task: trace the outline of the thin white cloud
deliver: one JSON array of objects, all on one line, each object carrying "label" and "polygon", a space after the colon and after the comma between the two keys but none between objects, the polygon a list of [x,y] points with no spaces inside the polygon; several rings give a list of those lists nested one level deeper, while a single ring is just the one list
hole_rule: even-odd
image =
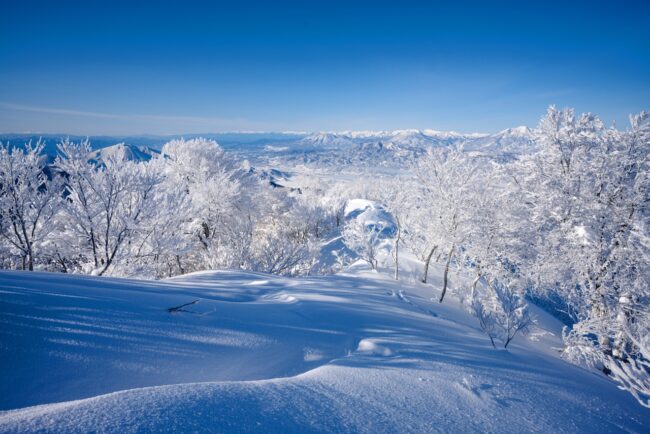
[{"label": "thin white cloud", "polygon": [[110,119],[127,120],[143,120],[166,121],[182,122],[209,125],[228,124],[245,124],[250,122],[247,119],[239,118],[228,119],[224,118],[185,116],[173,116],[145,114],[127,114],[123,115],[108,113],[89,111],[85,111],[57,108],[32,106],[0,101],[0,108],[17,111],[21,111],[52,114]]},{"label": "thin white cloud", "polygon": [[41,113],[58,114],[66,115],[83,116],[101,118],[122,118],[122,116],[112,114],[95,112],[72,110],[67,109],[51,108],[30,106],[10,103],[8,102],[0,101],[0,107],[10,110],[19,111],[24,111]]}]

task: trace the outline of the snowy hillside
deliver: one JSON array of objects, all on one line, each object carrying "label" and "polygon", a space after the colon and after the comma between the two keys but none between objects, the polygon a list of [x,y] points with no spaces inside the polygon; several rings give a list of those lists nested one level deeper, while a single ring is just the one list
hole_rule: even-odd
[{"label": "snowy hillside", "polygon": [[[650,426],[650,413],[604,377],[560,361],[553,347],[561,345],[558,322],[538,311],[539,324],[556,336],[537,334],[539,340],[519,339],[507,351],[493,349],[475,321],[452,298],[443,305],[430,301],[439,283],[440,270],[436,268],[434,286],[398,284],[357,264],[342,275],[313,278],[283,278],[264,274],[229,271],[202,272],[156,282],[24,272],[0,272],[2,337],[0,351],[0,432],[166,431],[171,432],[473,432],[647,432]],[[171,314],[166,309],[197,301]]]},{"label": "snowy hillside", "polygon": [[414,130],[330,133],[292,139],[288,144],[255,142],[256,158],[225,150],[216,141],[203,138],[171,140],[158,153],[124,144],[94,150],[88,141],[60,143],[55,160],[46,160],[44,145],[0,146],[0,269],[0,394],[0,432],[174,431],[351,432],[647,432],[650,427],[650,297],[648,201],[649,181],[650,113],[631,116],[629,130],[606,128],[596,116],[550,107],[535,131],[521,126],[489,136]]}]

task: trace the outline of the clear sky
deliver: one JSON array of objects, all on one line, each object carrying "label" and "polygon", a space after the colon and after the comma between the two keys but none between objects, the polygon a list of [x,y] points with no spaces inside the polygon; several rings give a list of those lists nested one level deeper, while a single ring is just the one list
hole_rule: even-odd
[{"label": "clear sky", "polygon": [[403,0],[360,2],[273,1],[261,2],[230,1],[196,2],[189,0],[140,2],[2,0],[0,19],[0,132],[29,132],[83,134],[158,134],[212,132],[239,130],[326,130],[421,128],[490,132],[517,125],[535,125],[549,103],[598,113],[604,121],[625,125],[629,113],[650,109],[650,1],[488,1],[414,2]]}]

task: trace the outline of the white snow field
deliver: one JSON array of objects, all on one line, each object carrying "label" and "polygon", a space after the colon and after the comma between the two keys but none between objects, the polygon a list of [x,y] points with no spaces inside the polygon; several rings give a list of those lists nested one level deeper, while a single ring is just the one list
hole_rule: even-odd
[{"label": "white snow field", "polygon": [[[540,326],[556,335],[517,338],[507,350],[493,348],[476,323],[450,295],[443,304],[431,301],[438,283],[434,276],[433,285],[397,283],[358,264],[342,275],[308,278],[287,278],[235,271],[204,272],[161,281],[143,281],[33,272],[0,271],[0,432],[446,432],[650,432],[650,412],[601,375],[567,364],[558,357],[560,324],[537,309]],[[196,300],[200,301],[172,314],[166,309]]]}]

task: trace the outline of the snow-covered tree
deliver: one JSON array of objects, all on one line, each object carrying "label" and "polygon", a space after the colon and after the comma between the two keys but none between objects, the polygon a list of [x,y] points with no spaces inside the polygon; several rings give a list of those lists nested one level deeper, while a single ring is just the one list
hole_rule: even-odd
[{"label": "snow-covered tree", "polygon": [[317,244],[304,234],[300,226],[286,219],[274,219],[270,225],[258,229],[255,239],[254,270],[283,275],[293,275],[308,274],[315,262],[318,248]]},{"label": "snow-covered tree", "polygon": [[414,205],[413,197],[416,193],[416,187],[410,177],[392,177],[387,179],[383,179],[376,184],[376,196],[378,201],[391,216],[394,224],[393,243],[391,252],[394,262],[394,276],[395,280],[399,280],[399,258],[401,243],[404,241],[406,228],[410,227],[412,215],[417,212]]},{"label": "snow-covered tree", "polygon": [[0,144],[0,236],[7,252],[15,252],[20,259],[20,267],[24,270],[33,270],[41,249],[55,229],[55,216],[59,209],[61,193],[61,179],[55,175],[50,179],[45,172],[45,159],[41,152],[43,148],[42,142],[34,146],[28,143],[23,148]]},{"label": "snow-covered tree", "polygon": [[148,276],[158,278],[168,277],[186,273],[182,258],[187,255],[192,247],[189,235],[189,213],[191,208],[190,198],[183,185],[172,181],[165,173],[167,162],[163,156],[149,160],[143,170],[164,175],[158,187],[154,188],[152,201],[155,205],[156,211],[144,215],[137,231],[132,233],[132,239],[126,247],[128,250],[124,252],[125,260],[121,265],[120,274],[129,275]]},{"label": "snow-covered tree", "polygon": [[351,218],[345,225],[342,234],[344,240],[347,246],[359,256],[363,260],[369,264],[372,269],[376,269],[378,265],[378,260],[377,255],[382,232],[385,228],[383,222],[374,222],[368,225],[363,219],[355,218]]},{"label": "snow-covered tree", "polygon": [[462,245],[463,262],[474,272],[475,276],[468,288],[460,288],[460,294],[462,299],[468,302],[470,312],[477,316],[479,323],[494,345],[494,338],[502,340],[506,348],[518,333],[527,330],[532,321],[528,313],[525,292],[529,285],[529,277],[526,271],[531,262],[535,260],[534,250],[531,241],[534,237],[529,224],[529,214],[522,194],[515,188],[514,181],[510,175],[512,169],[509,164],[504,165],[487,158],[482,158],[482,163],[476,168],[477,176],[473,178],[472,188],[468,189],[468,202],[466,224],[466,235]]},{"label": "snow-covered tree", "polygon": [[[610,357],[607,365],[613,378],[619,383],[620,388],[629,392],[645,407],[650,408],[650,311],[647,307],[648,291],[643,295],[646,299],[644,304],[637,303],[627,300],[622,303],[624,307],[621,314],[627,317],[622,320],[623,324],[620,331],[631,344],[626,348],[620,348],[621,352],[618,357]],[[631,317],[635,320],[630,321]]]},{"label": "snow-covered tree", "polygon": [[106,273],[118,258],[127,243],[133,240],[134,234],[141,229],[141,223],[154,213],[159,212],[154,203],[155,189],[162,181],[162,175],[145,164],[129,161],[121,154],[112,155],[105,159],[97,166],[89,160],[90,146],[88,141],[76,144],[69,141],[65,141],[59,145],[60,156],[56,158],[55,166],[66,178],[66,197],[63,208],[65,216],[65,229],[68,234],[69,247],[77,250],[81,256],[82,266],[99,275]]},{"label": "snow-covered tree", "polygon": [[427,233],[424,237],[430,241],[430,252],[425,263],[424,278],[425,282],[431,257],[436,249],[441,249],[446,257],[440,301],[443,301],[447,290],[449,271],[453,259],[458,253],[467,232],[468,217],[471,213],[470,189],[477,172],[476,161],[458,148],[443,149],[439,148],[432,148],[426,155],[419,159],[414,169],[415,176],[417,180],[422,198],[423,209],[420,230]]},{"label": "snow-covered tree", "polygon": [[[198,138],[190,140],[173,140],[163,146],[162,153],[167,163],[165,173],[170,182],[182,187],[186,191],[190,203],[187,211],[187,229],[193,248],[190,248],[183,267],[187,271],[224,267],[238,267],[247,261],[248,255],[247,251],[250,244],[253,231],[251,221],[255,204],[250,201],[242,184],[245,175],[236,164],[215,141]],[[256,188],[254,184],[251,189]]]},{"label": "snow-covered tree", "polygon": [[[552,107],[540,124],[540,152],[529,158],[522,159],[518,177],[531,208],[532,221],[540,235],[536,246],[539,255],[534,269],[539,289],[553,291],[561,297],[569,307],[574,323],[565,335],[565,356],[572,360],[599,367],[606,372],[616,372],[619,378],[644,371],[620,369],[648,360],[649,356],[628,332],[630,324],[644,324],[647,320],[648,299],[646,289],[650,284],[647,249],[649,204],[648,158],[650,150],[650,116],[646,113],[631,117],[631,128],[623,132],[612,128],[606,129],[597,117],[588,114],[576,117],[572,110],[558,110]],[[632,384],[641,378],[628,378]]]},{"label": "snow-covered tree", "polygon": [[497,321],[500,327],[504,344],[504,348],[507,348],[510,343],[519,332],[526,332],[532,323],[532,319],[529,312],[527,303],[524,299],[524,290],[515,288],[498,283],[491,285],[495,293],[499,308],[498,310]]},{"label": "snow-covered tree", "polygon": [[488,296],[479,297],[475,291],[469,305],[469,312],[473,314],[478,319],[480,327],[490,340],[493,348],[496,348],[495,339],[499,338],[499,327],[498,314],[493,303],[493,299]]}]

